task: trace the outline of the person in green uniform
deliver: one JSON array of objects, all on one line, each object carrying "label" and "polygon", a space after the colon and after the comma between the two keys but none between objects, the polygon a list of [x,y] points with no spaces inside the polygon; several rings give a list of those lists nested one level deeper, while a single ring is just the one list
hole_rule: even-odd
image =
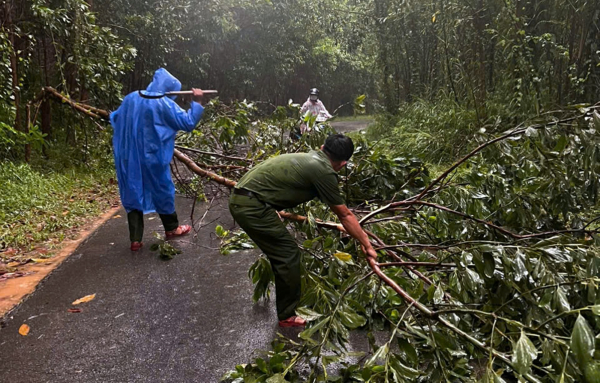
[{"label": "person in green uniform", "polygon": [[293,207],[318,197],[323,202],[327,204],[338,217],[347,233],[359,241],[368,257],[378,257],[355,216],[346,206],[338,185],[337,172],[343,168],[353,153],[354,147],[352,140],[347,136],[336,134],[328,137],[320,150],[303,153],[285,154],[268,159],[245,174],[233,190],[229,202],[229,209],[235,220],[266,255],[270,261],[275,276],[276,304],[280,327],[300,327],[305,325],[305,320],[295,315],[301,292],[300,259],[301,254],[296,242],[278,216],[277,211]]}]

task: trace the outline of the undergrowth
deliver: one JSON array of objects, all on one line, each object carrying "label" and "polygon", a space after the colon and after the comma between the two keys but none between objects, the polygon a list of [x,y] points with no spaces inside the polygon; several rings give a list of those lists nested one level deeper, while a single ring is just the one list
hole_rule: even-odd
[{"label": "undergrowth", "polygon": [[80,226],[91,216],[97,216],[106,211],[117,198],[117,188],[112,167],[107,164],[91,163],[87,165],[74,165],[66,168],[64,163],[46,162],[44,167],[22,163],[3,161],[0,165],[0,250],[15,249],[11,251],[0,252],[0,257],[12,257],[16,254],[29,251],[39,246],[51,248],[70,236],[72,230]]},{"label": "undergrowth", "polygon": [[486,116],[472,108],[460,105],[447,98],[442,98],[436,101],[419,100],[401,107],[401,111],[396,116],[384,115],[378,115],[374,124],[370,125],[366,137],[371,141],[379,141],[388,148],[395,155],[405,155],[409,153],[433,165],[446,165],[465,155],[481,143],[502,132],[512,128],[519,122],[529,119],[518,112],[500,108],[496,103],[490,102],[487,111]]},{"label": "undergrowth", "polygon": [[358,115],[354,116],[334,116],[336,117],[330,121],[333,122],[347,122],[362,121],[366,121],[368,122],[374,120],[374,116],[372,115]]}]

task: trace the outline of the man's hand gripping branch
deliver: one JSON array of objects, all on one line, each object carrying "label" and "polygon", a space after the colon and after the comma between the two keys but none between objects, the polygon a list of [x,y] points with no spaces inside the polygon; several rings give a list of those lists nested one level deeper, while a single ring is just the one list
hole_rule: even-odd
[{"label": "man's hand gripping branch", "polygon": [[362,251],[369,257],[377,259],[377,253],[372,246],[367,235],[360,225],[354,214],[350,211],[346,205],[334,205],[330,207],[332,210],[338,217],[343,226],[344,231],[360,242]]}]

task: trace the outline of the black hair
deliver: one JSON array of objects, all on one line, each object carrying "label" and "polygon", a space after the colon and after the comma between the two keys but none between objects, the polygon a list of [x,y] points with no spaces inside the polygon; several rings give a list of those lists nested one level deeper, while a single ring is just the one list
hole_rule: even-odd
[{"label": "black hair", "polygon": [[354,151],[354,145],[350,137],[340,134],[336,134],[328,136],[324,144],[323,150],[328,156],[332,161],[348,161],[352,155]]}]

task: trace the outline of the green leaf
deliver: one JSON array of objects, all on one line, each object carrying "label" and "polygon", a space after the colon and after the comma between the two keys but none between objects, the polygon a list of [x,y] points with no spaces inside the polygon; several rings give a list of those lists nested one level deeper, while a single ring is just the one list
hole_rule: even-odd
[{"label": "green leaf", "polygon": [[253,297],[254,302],[256,302],[262,298],[267,298],[270,293],[270,286],[274,281],[274,275],[269,260],[265,257],[261,257],[250,267],[248,274],[252,281],[255,285]]},{"label": "green leaf", "polygon": [[515,368],[519,374],[526,374],[533,362],[537,357],[537,351],[534,345],[524,332],[522,331],[519,339],[516,343],[513,351],[512,362]]},{"label": "green leaf", "polygon": [[538,134],[538,130],[532,127],[528,127],[526,130],[525,135],[528,137],[537,137],[539,133]]},{"label": "green leaf", "polygon": [[558,152],[562,152],[564,150],[568,143],[568,139],[566,135],[561,135],[557,142],[556,146],[554,147],[554,151]]},{"label": "green leaf", "polygon": [[490,369],[488,369],[485,376],[483,380],[483,383],[506,383],[505,379],[504,381],[501,377],[502,370],[501,372],[500,370],[500,375],[497,373]]},{"label": "green leaf", "polygon": [[542,357],[540,358],[540,362],[545,365],[551,362],[553,357],[555,356],[555,350],[553,342],[551,342],[547,339],[544,339],[541,344],[541,351]]},{"label": "green leaf", "polygon": [[533,247],[540,248],[552,245],[554,245],[561,242],[562,237],[558,235],[549,238],[543,239],[536,243]]},{"label": "green leaf", "polygon": [[354,312],[346,311],[340,313],[342,323],[346,326],[351,329],[353,329],[364,326],[367,323],[366,318]]},{"label": "green leaf", "polygon": [[591,361],[593,362],[589,363],[585,369],[584,373],[585,379],[587,383],[595,383],[600,382],[600,362],[598,361]]},{"label": "green leaf", "polygon": [[344,262],[348,262],[352,260],[352,256],[348,253],[342,252],[336,252],[335,254],[334,252],[334,257]]},{"label": "green leaf", "polygon": [[323,316],[323,315],[306,307],[301,307],[296,309],[296,314],[300,316],[306,320],[307,322],[313,321]]},{"label": "green leaf", "polygon": [[549,256],[550,259],[556,263],[569,263],[573,261],[572,257],[571,257],[567,251],[557,248],[547,248],[542,250],[545,254]]},{"label": "green leaf", "polygon": [[312,248],[313,244],[317,241],[314,239],[312,240],[308,239],[304,241],[302,246],[309,249]]},{"label": "green leaf", "polygon": [[215,231],[216,235],[220,238],[223,238],[227,236],[228,235],[228,231],[225,230],[221,225],[217,225],[215,229]]},{"label": "green leaf", "polygon": [[390,358],[390,364],[391,368],[397,371],[398,375],[407,379],[411,381],[416,381],[414,380],[422,374],[419,371],[415,369],[405,365],[397,358],[394,356]]},{"label": "green leaf", "polygon": [[355,114],[364,114],[365,112],[365,108],[364,101],[366,97],[367,96],[363,94],[363,95],[358,96],[354,101],[353,109]]},{"label": "green leaf", "polygon": [[[595,283],[592,281],[588,283],[587,288],[587,298],[589,302],[596,302],[596,287]],[[597,316],[600,312],[600,307],[597,309],[592,308],[592,310]],[[599,311],[595,311],[598,310],[599,310]]]},{"label": "green leaf", "polygon": [[228,381],[236,379],[241,377],[241,373],[235,370],[234,370],[226,372],[219,380],[220,382],[224,381]]},{"label": "green leaf", "polygon": [[456,349],[456,345],[453,337],[449,336],[446,334],[440,331],[434,331],[433,334],[435,341],[438,346],[441,346],[441,348],[448,351]]},{"label": "green leaf", "polygon": [[256,364],[260,371],[264,372],[262,373],[266,373],[268,372],[267,365],[264,359],[260,358],[259,358],[257,359],[256,360]]},{"label": "green leaf", "polygon": [[324,365],[326,366],[332,363],[336,363],[339,362],[341,357],[337,355],[326,355],[321,357]]},{"label": "green leaf", "polygon": [[571,349],[581,369],[584,370],[587,365],[592,358],[595,350],[594,334],[583,316],[579,315],[576,321],[571,337]]},{"label": "green leaf", "polygon": [[484,267],[484,273],[486,277],[491,278],[493,277],[495,268],[495,259],[492,253],[486,252],[483,253]]},{"label": "green leaf", "polygon": [[285,356],[281,354],[275,354],[269,361],[269,365],[272,371],[274,372],[278,372],[283,370],[283,363],[285,360]]},{"label": "green leaf", "polygon": [[323,327],[330,321],[331,317],[326,317],[319,322],[313,326],[303,331],[299,334],[299,337],[305,340],[310,340],[315,333]]},{"label": "green leaf", "polygon": [[289,382],[285,379],[284,375],[279,373],[279,374],[274,375],[266,380],[266,383],[284,383]]},{"label": "green leaf", "polygon": [[548,309],[551,309],[550,304],[552,302],[553,296],[554,294],[551,292],[546,292],[542,297],[538,305],[540,306],[538,307],[544,307]]},{"label": "green leaf", "polygon": [[368,381],[372,375],[371,369],[367,368],[364,368],[362,371],[361,376],[363,380],[364,381]]},{"label": "green leaf", "polygon": [[371,368],[371,371],[374,373],[378,373],[383,372],[385,371],[385,367],[381,365],[376,365]]},{"label": "green leaf", "polygon": [[406,359],[414,365],[418,363],[419,359],[416,351],[414,346],[409,343],[406,339],[398,337],[398,345],[400,350],[403,351],[406,356]]},{"label": "green leaf", "polygon": [[369,367],[374,365],[376,364],[378,360],[385,360],[386,357],[389,352],[389,347],[387,343],[386,344],[378,348],[371,358],[369,358],[365,364],[365,367]]},{"label": "green leaf", "polygon": [[600,114],[596,111],[594,111],[593,114],[593,119],[596,131],[600,131]]},{"label": "green leaf", "polygon": [[437,304],[443,303],[444,292],[440,286],[437,286],[434,293],[433,298],[434,303]]},{"label": "green leaf", "polygon": [[514,262],[514,278],[516,282],[518,282],[526,279],[529,273],[526,267],[525,262],[526,257],[525,256],[521,251],[517,251],[515,255]]},{"label": "green leaf", "polygon": [[568,299],[564,290],[562,287],[560,287],[556,289],[556,290],[553,297],[553,303],[555,308],[560,312],[565,312],[570,311],[571,308]]},{"label": "green leaf", "polygon": [[592,311],[595,315],[599,315],[600,317],[600,305],[596,305],[591,307]]},{"label": "green leaf", "polygon": [[483,280],[481,278],[478,273],[473,270],[469,269],[466,269],[464,275],[464,280],[463,280],[465,284],[471,291],[476,292],[481,284],[483,284]]}]

